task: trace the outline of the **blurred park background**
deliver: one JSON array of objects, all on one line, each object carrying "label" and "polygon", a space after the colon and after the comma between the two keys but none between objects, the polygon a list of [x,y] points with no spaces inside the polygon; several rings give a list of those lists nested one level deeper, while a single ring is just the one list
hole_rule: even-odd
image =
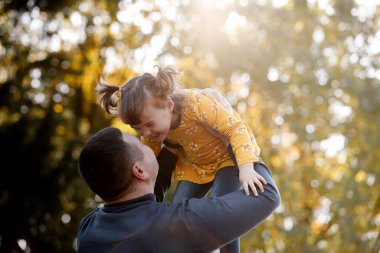
[{"label": "blurred park background", "polygon": [[188,88],[214,87],[221,91],[251,127],[262,150],[262,157],[270,167],[282,192],[282,205],[270,218],[242,238],[242,252],[345,252],[380,252],[380,0],[127,0],[113,1],[99,0],[67,1],[29,0],[1,0],[0,8],[0,252],[75,252],[77,226],[81,218],[100,203],[77,175],[77,160],[81,147],[90,135],[101,128],[112,125],[131,131],[116,119],[105,114],[98,105],[94,87],[103,73],[120,85],[137,73],[154,71],[153,65],[174,66],[182,72],[181,83]]}]

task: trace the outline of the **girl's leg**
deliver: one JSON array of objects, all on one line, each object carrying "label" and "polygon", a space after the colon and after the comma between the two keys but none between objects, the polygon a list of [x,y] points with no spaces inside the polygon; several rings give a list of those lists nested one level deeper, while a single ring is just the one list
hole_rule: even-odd
[{"label": "girl's leg", "polygon": [[[234,191],[240,188],[239,174],[238,167],[226,167],[219,170],[216,174],[212,188],[211,193],[211,197],[221,196]],[[240,253],[240,240],[239,238],[220,248],[220,253]]]},{"label": "girl's leg", "polygon": [[201,198],[205,196],[208,192],[212,186],[212,182],[204,184],[198,184],[188,181],[179,181],[176,189],[173,196],[172,203],[178,203],[182,201],[182,199],[187,198]]}]

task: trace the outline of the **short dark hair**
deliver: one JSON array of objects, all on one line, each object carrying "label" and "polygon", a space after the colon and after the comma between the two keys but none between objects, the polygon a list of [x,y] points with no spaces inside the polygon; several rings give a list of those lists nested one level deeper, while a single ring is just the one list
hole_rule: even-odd
[{"label": "short dark hair", "polygon": [[91,190],[98,195],[105,201],[111,201],[132,190],[132,177],[131,168],[136,162],[142,160],[144,155],[142,151],[138,149],[135,145],[129,144],[123,140],[123,133],[117,128],[108,127],[97,132],[87,141],[82,150],[79,157],[79,172]]}]

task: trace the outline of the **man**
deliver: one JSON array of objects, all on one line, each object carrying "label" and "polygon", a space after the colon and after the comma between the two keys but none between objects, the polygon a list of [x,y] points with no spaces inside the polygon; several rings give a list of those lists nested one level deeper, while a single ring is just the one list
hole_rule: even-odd
[{"label": "man", "polygon": [[[171,205],[155,202],[154,188],[158,170],[158,163],[152,150],[143,144],[135,137],[114,128],[106,128],[93,135],[85,145],[80,155],[79,162],[79,172],[91,189],[105,201],[104,207],[97,208],[84,218],[79,225],[78,240],[78,253],[89,252],[163,252],[167,253],[174,252],[210,252],[226,244],[245,233],[259,224],[277,208],[280,202],[280,197],[274,181],[268,169],[262,164],[255,165],[255,170],[266,179],[267,183],[264,187],[264,192],[255,197],[251,195],[247,196],[240,190],[221,197],[206,199],[185,199],[180,203]],[[167,151],[173,158],[168,166],[175,166],[175,156]]]}]

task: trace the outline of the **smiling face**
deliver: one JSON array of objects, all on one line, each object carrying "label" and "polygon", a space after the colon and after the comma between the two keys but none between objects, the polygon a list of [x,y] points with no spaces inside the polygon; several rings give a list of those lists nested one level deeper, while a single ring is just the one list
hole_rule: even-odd
[{"label": "smiling face", "polygon": [[162,106],[158,106],[160,103],[153,103],[153,99],[145,105],[140,118],[140,123],[136,125],[131,126],[141,135],[147,138],[153,139],[158,142],[162,142],[165,139],[169,132],[172,124],[174,103],[169,97],[166,101],[162,101]]}]

